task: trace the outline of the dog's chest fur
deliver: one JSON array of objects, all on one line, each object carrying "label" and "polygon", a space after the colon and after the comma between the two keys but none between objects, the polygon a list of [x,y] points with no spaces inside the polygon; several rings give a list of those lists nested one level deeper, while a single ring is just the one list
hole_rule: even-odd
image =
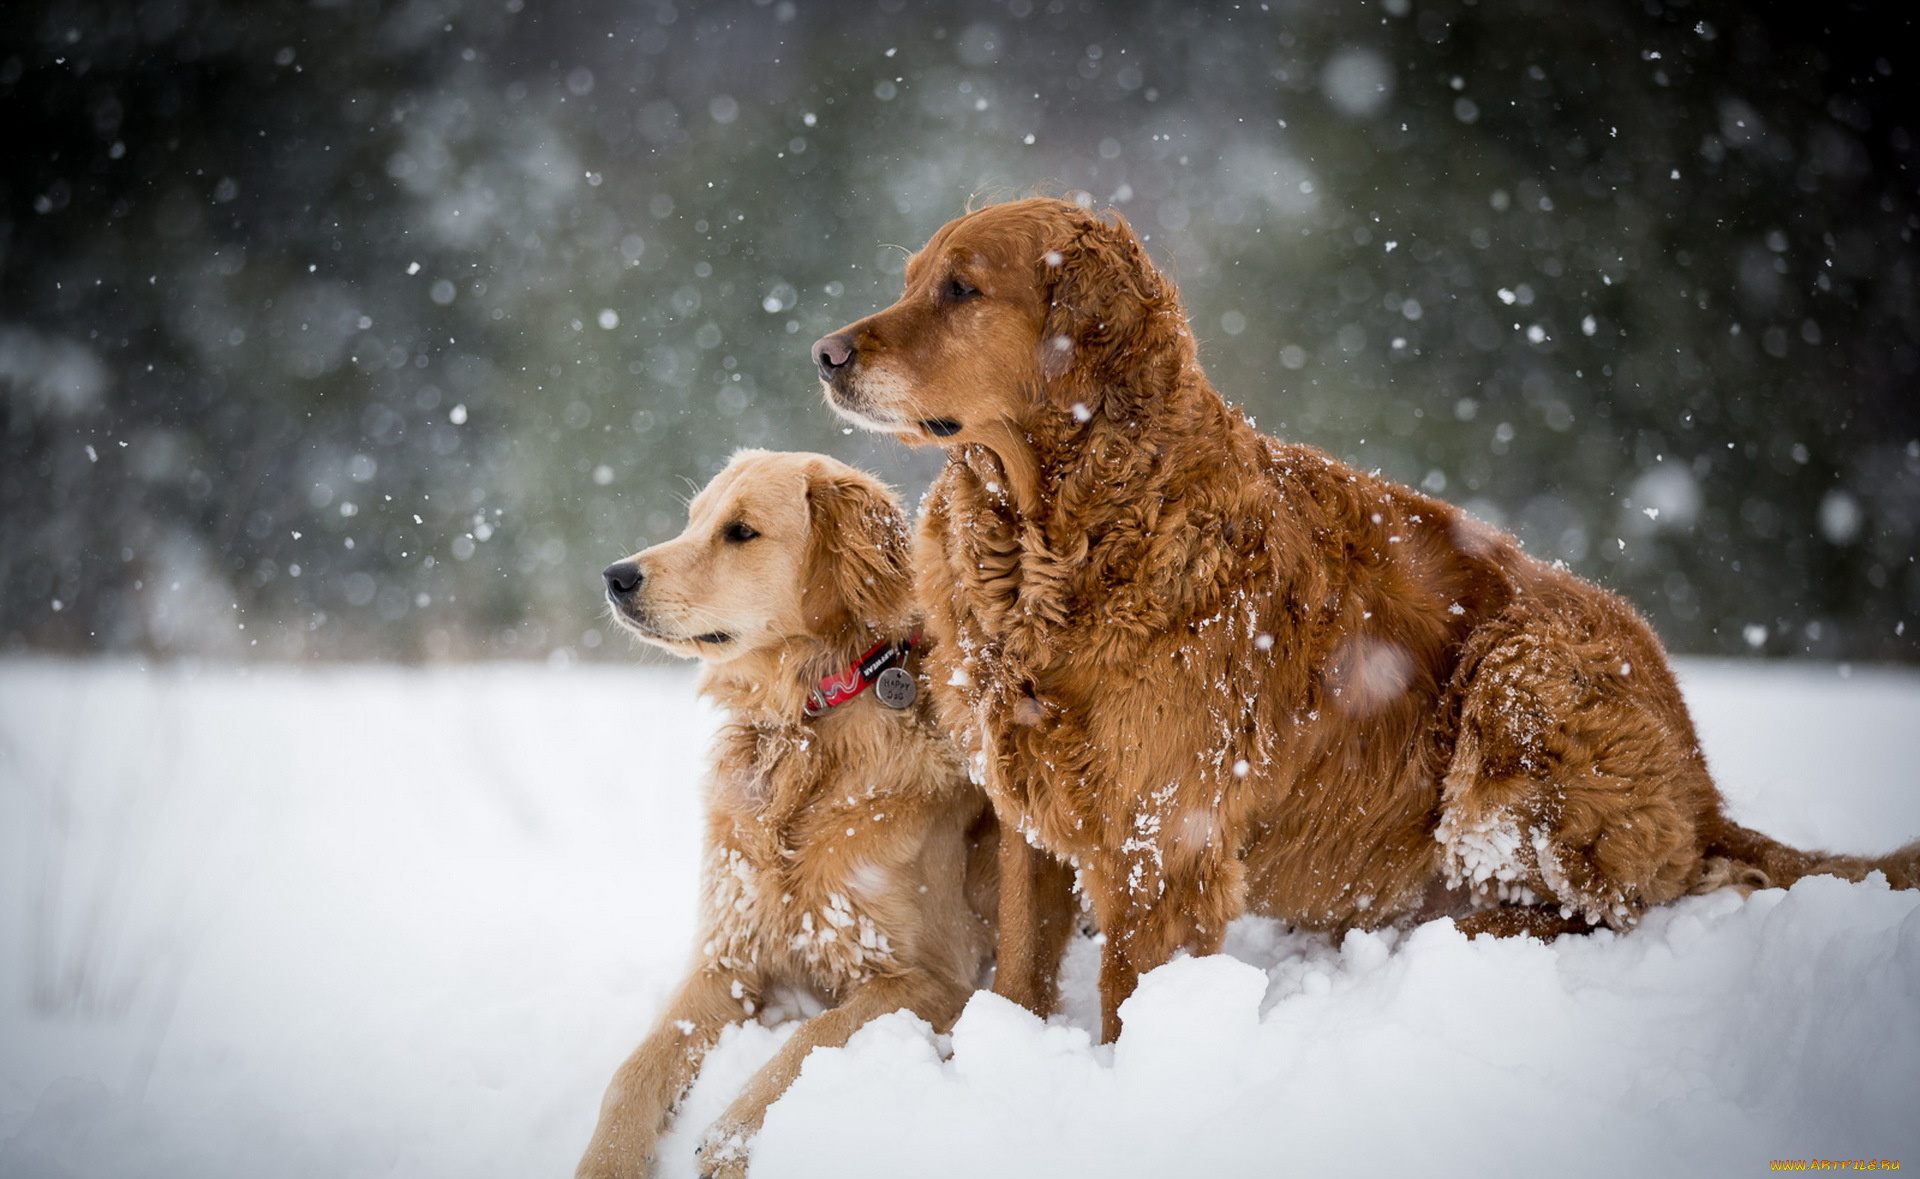
[{"label": "dog's chest fur", "polygon": [[[1230,588],[1247,570],[1218,511],[1210,505],[1152,499],[1146,504],[1127,504],[1084,527],[1022,518],[1013,511],[992,467],[954,463],[929,495],[924,536],[938,551],[921,553],[921,594],[931,625],[945,641],[932,670],[945,721],[972,756],[974,777],[1034,825],[1031,830],[1064,855],[1076,840],[1050,833],[1084,829],[1099,804],[1071,789],[1099,736],[1083,727],[1085,717],[1140,689],[1143,670],[1126,659],[1149,647],[1176,662],[1164,674],[1202,673],[1169,638],[1197,626],[1251,649],[1258,617],[1246,595]],[[1244,702],[1220,713],[1213,769],[1229,768],[1242,754],[1236,734],[1252,725]],[[1223,680],[1221,698],[1238,695]],[[1020,772],[1043,765],[1044,775]]]},{"label": "dog's chest fur", "polygon": [[723,731],[710,791],[710,836],[703,905],[710,954],[727,965],[786,975],[833,995],[895,965],[897,931],[889,928],[888,907],[879,901],[898,888],[889,864],[893,843],[910,836],[899,827],[917,816],[895,812],[882,785],[873,776],[845,771],[812,728],[794,725],[765,727],[735,725]]},{"label": "dog's chest fur", "polygon": [[[1152,898],[1157,867],[1179,842],[1225,840],[1233,856],[1252,852],[1248,870],[1293,884],[1265,889],[1278,915],[1330,925],[1380,911],[1347,897],[1416,899],[1437,787],[1435,701],[1448,676],[1447,652],[1486,608],[1469,566],[1458,562],[1442,506],[1418,498],[1355,494],[1347,470],[1310,451],[1256,437],[1241,478],[1211,483],[1198,473],[1171,496],[1135,494],[1137,487],[1115,479],[1117,509],[1079,515],[1080,528],[1022,519],[995,498],[991,476],[953,462],[929,495],[921,536],[921,594],[931,630],[945,643],[933,676],[945,721],[972,757],[975,777],[1024,831],[1066,859],[1138,847],[1148,863],[1113,868]],[[1350,844],[1355,862],[1381,863],[1378,846],[1403,846],[1386,878],[1333,890],[1307,869],[1330,838]],[[1360,804],[1362,819],[1328,810],[1336,797]]]}]

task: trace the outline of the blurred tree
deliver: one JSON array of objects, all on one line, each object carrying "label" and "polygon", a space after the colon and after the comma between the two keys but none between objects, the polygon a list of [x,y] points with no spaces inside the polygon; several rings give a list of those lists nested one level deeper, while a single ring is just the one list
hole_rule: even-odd
[{"label": "blurred tree", "polygon": [[0,644],[4,649],[361,658],[578,657],[608,650],[597,604],[600,565],[679,528],[679,499],[742,445],[828,449],[918,491],[939,460],[843,429],[815,394],[806,343],[892,298],[906,252],[970,202],[1050,190],[1121,210],[1181,282],[1215,383],[1271,428],[1462,502],[1639,602],[1677,649],[1912,660],[1920,650],[1920,419],[1911,82],[1892,54],[1914,19],[1889,6],[1745,7],[1726,3],[1383,0],[1377,4],[876,4],[295,0],[122,3],[49,1],[0,14],[0,106],[15,137],[0,184]]}]

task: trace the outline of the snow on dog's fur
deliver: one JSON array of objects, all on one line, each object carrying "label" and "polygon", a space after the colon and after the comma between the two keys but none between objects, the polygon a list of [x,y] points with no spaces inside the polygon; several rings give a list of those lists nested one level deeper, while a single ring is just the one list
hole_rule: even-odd
[{"label": "snow on dog's fur", "polygon": [[1647,906],[1723,885],[1785,884],[1810,871],[1858,877],[1877,867],[1902,888],[1920,876],[1920,843],[1875,862],[1797,852],[1727,820],[1660,643],[1623,599],[1523,554],[1514,541],[1451,506],[1257,431],[1206,382],[1179,298],[1126,225],[1062,201],[1036,199],[983,208],[946,225],[909,263],[898,303],[815,344],[829,400],[850,419],[910,442],[946,445],[949,462],[927,495],[915,550],[921,603],[940,650],[930,668],[945,721],[973,757],[1002,824],[1028,837],[1002,840],[999,991],[1041,1011],[1052,1003],[1050,963],[1066,898],[1027,849],[1028,840],[1072,865],[1105,935],[1101,972],[1104,1036],[1118,1035],[1118,1004],[1175,950],[1217,951],[1227,922],[1247,909],[1332,931],[1452,913],[1467,930],[1537,934],[1631,925]]},{"label": "snow on dog's fur", "polygon": [[810,689],[880,643],[914,630],[906,518],[890,491],[874,478],[823,456],[744,451],[693,500],[685,532],[607,569],[608,597],[615,619],[650,644],[703,661],[699,689],[729,714],[717,738],[710,780],[701,920],[691,971],[650,1034],[615,1074],[579,1176],[646,1175],[670,1113],[724,1027],[756,1016],[777,988],[799,987],[834,1005],[800,1027],[703,1138],[702,1171],[710,1176],[742,1173],[747,1144],[812,1047],[839,1045],[873,1017],[906,1007],[944,1032],[978,984],[990,950],[995,828],[991,812],[933,721],[924,682],[914,704],[895,711],[867,692],[812,718],[804,714]]}]

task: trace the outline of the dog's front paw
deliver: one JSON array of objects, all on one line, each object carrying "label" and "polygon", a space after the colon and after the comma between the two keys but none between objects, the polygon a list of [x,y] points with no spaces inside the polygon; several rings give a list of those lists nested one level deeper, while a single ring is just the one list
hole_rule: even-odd
[{"label": "dog's front paw", "polygon": [[590,1154],[578,1164],[574,1179],[643,1179],[652,1173],[652,1160],[651,1152],[619,1156]]},{"label": "dog's front paw", "polygon": [[615,1128],[602,1127],[577,1166],[574,1179],[643,1179],[652,1174],[657,1142],[652,1134],[619,1134]]},{"label": "dog's front paw", "polygon": [[699,1172],[703,1179],[746,1179],[749,1156],[750,1130],[731,1122],[723,1120],[717,1122],[704,1133],[697,1151]]}]

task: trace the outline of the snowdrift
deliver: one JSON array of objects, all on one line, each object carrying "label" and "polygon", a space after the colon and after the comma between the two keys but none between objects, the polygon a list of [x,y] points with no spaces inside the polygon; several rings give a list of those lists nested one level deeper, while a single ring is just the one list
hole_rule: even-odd
[{"label": "snowdrift", "polygon": [[[693,928],[701,752],[714,722],[682,669],[220,670],[22,662],[0,664],[0,1168],[5,1176],[514,1176],[570,1174],[605,1082],[679,975]],[[1341,1172],[1482,1175],[1756,1174],[1775,1160],[1920,1160],[1920,894],[1812,878],[1787,891],[1691,898],[1626,934],[1536,942],[1466,941],[1447,922],[1335,941],[1244,918],[1219,957],[1175,961],[1143,979],[1117,1046],[1094,1046],[1096,946],[1071,946],[1065,1012],[1046,1022],[982,993],[947,1038],[902,1013],[871,1024],[843,1050],[818,1052],[768,1120],[756,1154],[756,1176],[1278,1175]],[[1735,818],[1794,843],[1879,854],[1920,833],[1920,675],[1754,664],[1685,664],[1680,671]],[[666,1150],[664,1175],[693,1175],[692,1137],[787,1034],[755,1025],[736,1029],[713,1055]]]}]

